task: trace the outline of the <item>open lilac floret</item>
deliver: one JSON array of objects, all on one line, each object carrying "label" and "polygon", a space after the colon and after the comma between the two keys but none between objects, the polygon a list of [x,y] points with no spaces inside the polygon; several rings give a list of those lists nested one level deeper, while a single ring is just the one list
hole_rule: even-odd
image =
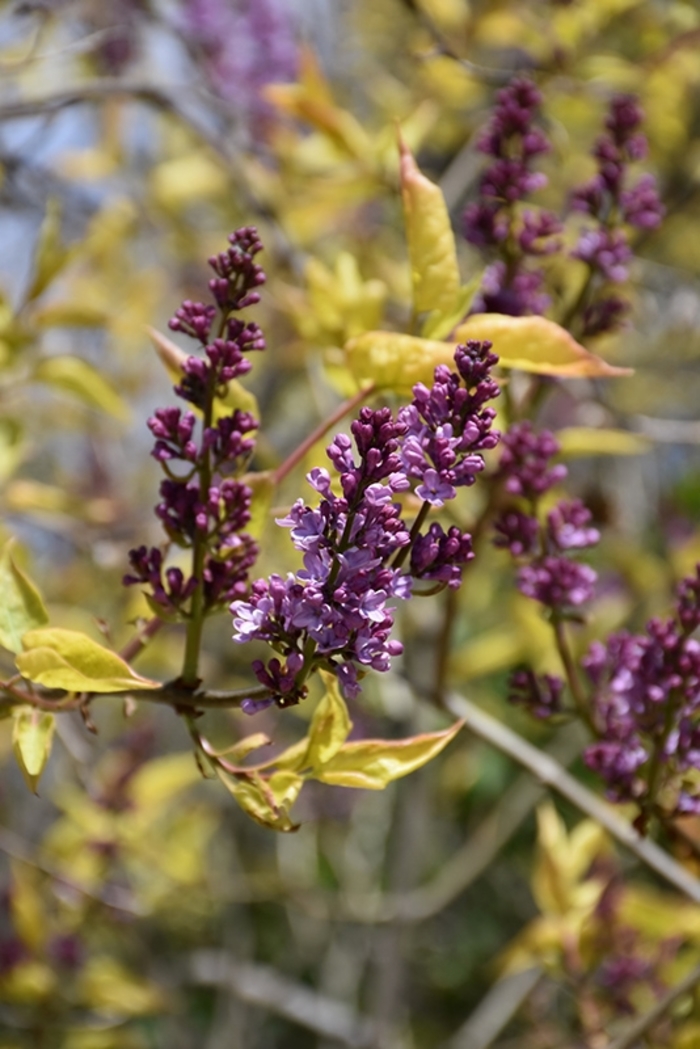
[{"label": "open lilac floret", "polygon": [[[471,485],[483,467],[482,452],[498,443],[498,434],[491,428],[495,412],[484,404],[500,392],[489,372],[497,361],[489,343],[472,342],[455,350],[456,374],[443,365],[436,369],[433,387],[414,386],[414,401],[393,416],[390,408],[363,408],[351,427],[352,436],[337,434],[326,453],[339,476],[340,494],[334,493],[327,469],[313,469],[306,479],[321,499],[314,508],[299,499],[277,524],[290,529],[293,544],[303,553],[303,568],[297,573],[254,582],[249,599],[232,603],[236,641],[264,640],[285,658],[252,664],[258,680],[271,691],[270,701],[286,707],[305,698],[307,676],[318,666],[335,672],[347,697],[359,694],[361,678],[368,669],[386,671],[403,646],[391,637],[396,601],[411,597],[414,579],[431,580],[442,586],[459,586],[462,568],[473,556],[470,536],[453,527],[447,532],[435,521],[421,534],[427,512],[455,496],[457,487]],[[412,526],[406,523],[396,495],[414,490],[424,505]],[[259,702],[242,705],[251,713],[260,708]]]}]

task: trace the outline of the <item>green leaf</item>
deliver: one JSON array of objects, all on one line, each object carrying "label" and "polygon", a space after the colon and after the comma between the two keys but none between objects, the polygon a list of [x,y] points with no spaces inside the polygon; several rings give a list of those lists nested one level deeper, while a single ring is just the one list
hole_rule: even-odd
[{"label": "green leaf", "polygon": [[28,302],[37,299],[69,261],[72,251],[63,245],[61,237],[61,206],[57,199],[48,200],[45,218],[41,226],[33,260],[33,275],[31,284],[26,297]]},{"label": "green leaf", "polygon": [[262,747],[270,745],[272,741],[265,733],[256,733],[238,740],[233,744],[221,750],[207,751],[217,757],[225,757],[230,758],[232,763],[236,764],[242,761],[252,752]]},{"label": "green leaf", "polygon": [[453,341],[448,342],[385,331],[366,332],[348,341],[345,347],[346,362],[357,383],[362,386],[374,383],[377,388],[405,392],[418,382],[431,385],[435,366],[442,364],[453,367],[455,346],[470,340],[493,342],[493,351],[498,354],[500,366],[538,374],[573,378],[619,376],[631,374],[631,370],[610,365],[578,344],[565,329],[543,317],[514,317],[496,314],[479,314],[471,317],[454,330]]},{"label": "green leaf", "polygon": [[0,553],[0,592],[2,596],[0,603],[0,645],[14,653],[22,652],[22,638],[27,632],[48,622],[48,616],[39,592],[33,583],[15,564],[10,553],[15,540],[8,540]]},{"label": "green leaf", "polygon": [[421,332],[423,338],[443,340],[448,337],[468,313],[474,298],[481,285],[483,274],[479,273],[466,285],[459,288],[453,306],[447,311],[434,310],[428,317]]},{"label": "green leaf", "polygon": [[37,793],[38,782],[50,755],[55,725],[54,717],[50,712],[41,711],[31,707],[24,706],[15,709],[13,716],[14,722],[12,739],[15,756],[26,782],[32,792]]},{"label": "green leaf", "polygon": [[395,741],[383,740],[364,740],[344,744],[330,761],[313,773],[313,778],[332,785],[377,790],[385,788],[388,783],[404,776],[421,767],[442,751],[462,727],[463,722],[459,721],[446,730]]},{"label": "green leaf", "polygon": [[25,651],[17,656],[16,663],[23,676],[46,687],[64,689],[68,691],[109,693],[159,688],[159,683],[142,677],[134,672],[117,654],[105,648],[81,632],[57,628],[30,630],[22,639]]},{"label": "green leaf", "polygon": [[250,511],[251,517],[244,530],[255,539],[260,540],[264,533],[267,526],[271,519],[270,511],[274,494],[276,490],[273,471],[259,471],[243,475],[239,480],[251,489],[253,494]]},{"label": "green leaf", "polygon": [[85,360],[71,355],[46,358],[38,362],[34,370],[32,379],[66,391],[77,397],[83,404],[106,413],[121,421],[129,420],[129,412],[124,402],[114,388],[100,372]]},{"label": "green leaf", "polygon": [[283,832],[297,831],[298,827],[291,821],[287,812],[288,798],[293,795],[292,801],[295,799],[303,782],[302,778],[289,771],[278,772],[274,775],[281,777],[273,788],[272,783],[273,776],[269,783],[261,776],[254,771],[232,775],[222,770],[220,766],[214,766],[218,777],[246,813],[257,822],[268,828]]},{"label": "green leaf", "polygon": [[422,174],[406,144],[399,136],[401,188],[413,290],[413,308],[415,313],[437,310],[445,314],[454,309],[460,287],[455,241],[446,204],[441,189]]},{"label": "green leaf", "polygon": [[86,302],[62,301],[64,302],[53,302],[32,313],[32,320],[39,328],[64,327],[102,327],[108,322],[108,314],[104,309]]},{"label": "green leaf", "polygon": [[346,704],[340,693],[338,682],[336,676],[326,671],[319,671],[327,691],[314,712],[308,735],[309,743],[304,764],[316,769],[327,764],[341,748],[348,736],[352,726]]},{"label": "green leaf", "polygon": [[0,482],[7,480],[19,465],[24,453],[24,434],[22,426],[16,419],[6,418],[0,420]]},{"label": "green leaf", "polygon": [[589,377],[623,376],[633,374],[631,369],[612,366],[580,345],[567,330],[552,321],[540,316],[515,317],[497,314],[477,314],[470,317],[455,330],[453,338],[460,344],[470,340],[490,340],[502,366],[532,373],[571,378]]},{"label": "green leaf", "polygon": [[439,364],[453,364],[455,344],[421,338],[394,332],[382,331],[370,331],[349,340],[345,347],[346,363],[360,388],[374,383],[377,389],[389,389],[400,393],[408,391],[418,382],[432,384],[434,369]]},{"label": "green leaf", "polygon": [[647,453],[653,445],[652,441],[644,435],[616,429],[576,427],[570,427],[557,431],[556,437],[561,449],[561,455],[565,458],[594,455],[638,455]]}]

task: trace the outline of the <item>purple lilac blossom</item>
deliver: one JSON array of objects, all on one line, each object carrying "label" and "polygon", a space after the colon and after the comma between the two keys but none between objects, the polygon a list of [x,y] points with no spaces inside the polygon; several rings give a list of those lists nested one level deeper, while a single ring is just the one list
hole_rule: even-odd
[{"label": "purple lilac blossom", "polygon": [[[662,798],[668,815],[700,813],[700,791],[688,773],[700,769],[700,643],[692,634],[700,621],[700,569],[699,565],[694,576],[683,580],[678,589],[674,617],[666,620],[651,619],[642,635],[614,634],[604,643],[594,642],[582,664],[592,689],[591,707],[599,739],[585,750],[586,763],[605,780],[610,798],[617,801],[635,801],[642,806],[656,803]],[[648,797],[649,783],[645,773],[653,757],[659,768],[659,781],[654,784],[654,797]]]},{"label": "purple lilac blossom", "polygon": [[[194,413],[174,407],[159,409],[147,423],[156,440],[152,453],[167,475],[160,485],[161,502],[154,509],[172,543],[190,550],[196,542],[205,542],[206,550],[201,578],[206,612],[247,594],[249,570],[257,558],[258,546],[244,530],[250,520],[251,488],[234,478],[244,470],[255,446],[252,435],[259,425],[250,413],[237,410],[198,431]],[[241,320],[232,314],[259,301],[259,289],[266,277],[254,257],[263,248],[254,227],[244,227],[230,236],[228,249],[208,261],[214,273],[209,285],[217,306],[185,300],[170,322],[170,328],[198,341],[204,356],[189,355],[182,366],[183,378],[175,388],[177,395],[202,411],[225,391],[227,383],[251,369],[247,354],[264,349],[264,339],[257,325]],[[162,551],[143,546],[129,552],[132,573],[124,576],[124,584],[145,584],[148,598],[157,613],[186,615],[189,600],[199,583],[193,578],[186,579],[179,568],[164,568]],[[206,467],[207,491],[200,491],[201,471]],[[212,329],[218,313],[220,317],[217,332],[212,339]]]},{"label": "purple lilac blossom", "polygon": [[625,300],[610,292],[608,284],[625,282],[628,275],[628,264],[632,257],[628,234],[622,224],[646,230],[654,229],[659,225],[664,213],[653,176],[643,173],[633,185],[627,185],[629,163],[643,159],[647,149],[646,139],[639,131],[644,118],[643,112],[634,96],[618,96],[612,99],[603,134],[596,141],[593,152],[598,170],[591,180],[574,190],[571,200],[571,209],[589,215],[596,221],[596,226],[583,229],[571,256],[587,264],[593,281],[594,298],[586,304],[583,313],[583,335],[592,336],[617,329],[629,307]]},{"label": "purple lilac blossom", "polygon": [[494,260],[488,267],[479,293],[474,303],[473,312],[494,312],[517,315],[544,313],[550,300],[542,292],[543,272],[527,267],[526,257],[546,255],[559,249],[556,237],[562,225],[552,212],[528,209],[519,214],[516,206],[531,193],[545,186],[547,181],[543,174],[532,169],[533,159],[550,149],[548,139],[535,123],[541,102],[541,94],[529,79],[519,76],[498,93],[496,106],[490,124],[478,142],[478,149],[494,159],[479,182],[479,200],[469,205],[464,214],[463,224],[465,238],[474,245],[489,252]]},{"label": "purple lilac blossom", "polygon": [[262,95],[263,88],[270,83],[295,80],[298,64],[298,49],[295,37],[293,16],[285,0],[185,0],[183,24],[189,40],[202,54],[204,71],[215,90],[221,97],[235,105],[249,125],[259,133],[270,121],[274,110]]},{"label": "purple lilac blossom", "polygon": [[[336,435],[326,453],[340,477],[341,496],[333,493],[329,472],[317,467],[306,478],[321,499],[315,508],[299,499],[277,523],[290,529],[293,544],[303,553],[303,567],[298,573],[255,580],[248,599],[232,602],[236,642],[265,641],[285,658],[253,663],[253,671],[281,707],[299,702],[306,694],[305,680],[316,665],[335,672],[348,698],[360,692],[360,679],[369,668],[385,672],[403,647],[391,637],[395,600],[411,597],[413,578],[433,580],[452,587],[459,585],[462,567],[473,555],[470,536],[453,527],[446,534],[436,522],[423,534],[405,524],[396,495],[414,487],[428,509],[454,497],[456,487],[472,484],[483,467],[482,451],[495,446],[499,436],[491,429],[495,412],[484,404],[500,392],[489,371],[498,360],[490,351],[490,343],[470,343],[455,350],[456,374],[443,366],[437,367],[432,388],[417,383],[412,404],[400,409],[395,419],[389,408],[363,408],[351,427],[354,442],[345,434]],[[409,572],[401,568],[409,553]]]}]

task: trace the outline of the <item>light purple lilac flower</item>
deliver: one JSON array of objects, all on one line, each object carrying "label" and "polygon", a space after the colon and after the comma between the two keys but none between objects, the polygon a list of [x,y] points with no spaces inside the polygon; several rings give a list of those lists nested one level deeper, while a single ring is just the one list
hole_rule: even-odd
[{"label": "light purple lilac flower", "polygon": [[[249,598],[232,603],[236,642],[267,641],[283,658],[252,665],[258,680],[272,692],[279,707],[297,703],[306,695],[306,679],[316,666],[335,672],[347,696],[358,694],[362,675],[369,669],[386,671],[403,646],[391,637],[395,601],[410,598],[414,579],[425,579],[453,587],[459,584],[462,566],[473,557],[470,537],[453,526],[447,533],[434,521],[423,535],[419,529],[427,510],[454,496],[456,487],[472,484],[483,467],[482,451],[495,445],[499,436],[491,429],[495,412],[484,404],[500,392],[489,372],[498,359],[490,351],[490,343],[470,343],[455,350],[456,373],[440,365],[431,388],[416,384],[413,401],[394,417],[389,408],[363,408],[351,427],[352,437],[339,433],[327,449],[328,458],[340,475],[341,496],[333,493],[329,472],[317,467],[306,478],[321,500],[314,508],[299,499],[277,523],[290,529],[292,542],[303,553],[303,567],[298,573],[254,581]],[[403,518],[401,505],[394,497],[412,487],[424,498],[424,509],[412,530]]]}]

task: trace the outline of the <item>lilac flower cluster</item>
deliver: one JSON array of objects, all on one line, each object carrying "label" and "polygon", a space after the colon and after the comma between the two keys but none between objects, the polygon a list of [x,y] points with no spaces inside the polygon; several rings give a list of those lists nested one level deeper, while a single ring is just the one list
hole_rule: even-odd
[{"label": "lilac flower cluster", "polygon": [[184,27],[187,37],[202,56],[202,66],[213,87],[220,96],[235,105],[252,129],[254,124],[257,132],[270,120],[272,109],[261,94],[265,84],[294,80],[298,63],[298,49],[295,37],[293,18],[288,5],[281,0],[186,0],[184,7]]},{"label": "lilac flower cluster", "polygon": [[[519,76],[497,94],[497,103],[490,123],[477,148],[494,159],[479,181],[479,199],[466,208],[463,221],[465,239],[492,256],[472,311],[519,315],[544,313],[551,301],[543,291],[544,271],[527,260],[561,251],[561,221],[550,211],[521,208],[528,195],[546,185],[546,176],[532,169],[536,158],[550,149],[548,140],[536,123],[542,95],[529,79]],[[593,152],[598,167],[595,177],[572,193],[571,208],[595,218],[595,225],[583,229],[571,256],[588,264],[590,277],[574,310],[581,313],[581,336],[591,336],[616,329],[628,308],[626,300],[610,291],[609,285],[626,281],[632,252],[626,227],[653,230],[664,217],[653,176],[645,173],[629,186],[628,165],[646,155],[646,140],[639,130],[644,115],[635,98],[621,95],[612,100],[604,134],[597,139]]]},{"label": "lilac flower cluster", "polygon": [[533,160],[550,149],[548,139],[535,123],[542,97],[532,82],[524,77],[517,77],[498,93],[497,104],[491,122],[478,144],[480,151],[492,157],[494,161],[482,176],[479,185],[479,201],[469,204],[464,214],[464,235],[469,242],[490,252],[497,259],[487,269],[474,311],[520,315],[544,312],[550,300],[542,292],[543,275],[540,270],[528,268],[526,257],[547,255],[559,249],[556,237],[562,226],[554,214],[545,210],[517,212],[517,205],[534,191],[546,185],[546,176],[532,170]]},{"label": "lilac flower cluster", "polygon": [[700,624],[700,565],[694,576],[681,581],[673,616],[667,620],[651,619],[642,635],[619,633],[610,637],[606,643],[595,642],[581,663],[591,687],[591,707],[594,725],[599,737],[585,752],[585,762],[603,778],[613,801],[635,801],[645,813],[655,805],[667,816],[688,813],[700,814],[700,787],[691,772],[700,768],[700,642],[692,635]]},{"label": "lilac flower cluster", "polygon": [[247,573],[257,557],[257,545],[244,529],[250,518],[251,489],[235,478],[243,471],[252,453],[257,420],[241,409],[215,419],[214,404],[229,382],[248,372],[251,366],[247,353],[264,349],[265,342],[258,326],[233,315],[242,309],[259,301],[258,289],[266,277],[254,258],[262,247],[254,227],[245,227],[230,235],[228,250],[208,260],[215,275],[208,284],[217,305],[185,300],[170,322],[170,327],[200,342],[204,356],[189,355],[182,365],[183,378],[174,391],[203,414],[198,436],[194,412],[172,407],[157,410],[147,424],[156,439],[152,453],[166,475],[160,486],[161,499],[155,511],[169,539],[179,547],[204,549],[199,575],[186,576],[177,566],[165,569],[162,550],[143,546],[129,552],[133,574],[124,576],[124,584],[146,584],[148,599],[157,614],[188,616],[188,603],[199,586],[203,588],[205,614],[248,592]]},{"label": "lilac flower cluster", "polygon": [[[326,452],[339,477],[341,495],[334,493],[328,471],[316,467],[307,478],[321,499],[315,508],[299,499],[277,524],[290,528],[293,543],[303,554],[303,569],[285,579],[278,575],[253,583],[249,599],[232,602],[236,641],[267,641],[283,658],[253,664],[254,673],[273,695],[261,705],[275,702],[282,707],[296,703],[306,695],[306,678],[318,666],[335,672],[347,697],[360,692],[360,678],[368,668],[386,672],[392,657],[403,651],[400,642],[391,639],[394,607],[389,602],[410,597],[414,578],[457,588],[463,566],[472,558],[471,537],[454,527],[447,532],[434,521],[424,534],[420,532],[430,507],[439,508],[456,494],[456,487],[471,485],[483,467],[482,451],[494,447],[499,437],[491,428],[495,412],[484,404],[500,392],[489,371],[497,361],[488,343],[471,342],[455,351],[456,374],[444,366],[436,367],[433,387],[415,385],[413,402],[393,416],[389,408],[363,408],[351,427],[354,444],[346,434],[337,435]],[[413,488],[424,504],[410,529],[395,496]],[[261,702],[248,701],[244,706],[250,713],[260,708]]]},{"label": "lilac flower cluster", "polygon": [[579,500],[561,501],[547,515],[545,524],[541,525],[536,514],[539,498],[566,476],[566,466],[550,462],[560,449],[550,431],[536,433],[529,422],[514,424],[503,438],[503,449],[498,475],[505,491],[519,500],[504,506],[495,521],[495,545],[507,549],[521,564],[518,573],[518,587],[525,595],[539,601],[561,617],[590,599],[597,575],[591,567],[571,559],[571,553],[595,545],[600,537],[598,531],[590,525],[591,514]]},{"label": "lilac flower cluster", "polygon": [[595,227],[585,228],[571,256],[586,263],[589,267],[595,294],[583,309],[583,335],[595,335],[615,329],[629,307],[626,301],[608,290],[608,285],[624,282],[628,275],[628,264],[632,256],[628,235],[622,224],[646,230],[657,228],[665,212],[659,200],[653,175],[645,174],[627,189],[629,163],[645,158],[647,148],[646,139],[639,129],[645,116],[634,96],[616,96],[612,101],[605,123],[606,131],[596,141],[593,152],[599,170],[592,179],[574,191],[571,203],[573,210],[585,213],[596,220]]}]

